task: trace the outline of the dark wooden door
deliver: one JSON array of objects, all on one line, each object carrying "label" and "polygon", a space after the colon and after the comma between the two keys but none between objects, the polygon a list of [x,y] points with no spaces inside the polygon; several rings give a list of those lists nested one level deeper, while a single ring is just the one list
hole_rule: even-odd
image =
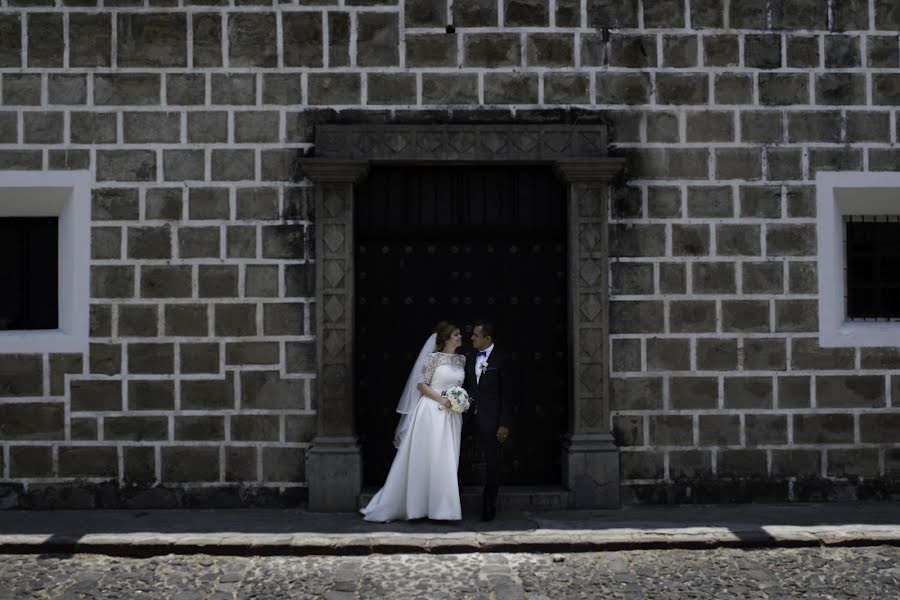
[{"label": "dark wooden door", "polygon": [[[473,322],[482,317],[494,321],[498,330],[496,345],[512,355],[521,391],[505,451],[503,483],[509,485],[560,483],[561,440],[566,428],[568,408],[565,191],[547,167],[467,167],[377,168],[356,191],[356,425],[362,443],[365,485],[382,485],[394,455],[392,440],[397,421],[396,404],[417,353],[436,322],[447,319],[463,329],[463,351],[471,351],[470,336]],[[484,463],[467,427],[463,433],[460,474],[463,484],[479,484]]]}]

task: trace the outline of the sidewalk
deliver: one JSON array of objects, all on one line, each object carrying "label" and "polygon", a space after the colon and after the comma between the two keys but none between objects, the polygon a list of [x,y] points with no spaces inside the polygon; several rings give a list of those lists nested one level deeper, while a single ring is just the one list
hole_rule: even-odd
[{"label": "sidewalk", "polygon": [[136,557],[170,554],[261,555],[359,555],[379,553],[562,552],[657,549],[675,548],[841,546],[900,545],[900,503],[846,503],[842,504],[787,504],[636,506],[607,511],[502,512],[494,522],[484,523],[468,518],[457,524],[424,521],[383,524],[366,523],[357,514],[325,514],[294,510],[168,510],[0,511],[0,553],[91,553]]}]

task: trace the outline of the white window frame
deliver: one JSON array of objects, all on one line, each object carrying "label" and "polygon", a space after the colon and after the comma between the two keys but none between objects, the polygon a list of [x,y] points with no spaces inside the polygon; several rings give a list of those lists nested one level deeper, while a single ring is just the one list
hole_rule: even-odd
[{"label": "white window frame", "polygon": [[900,346],[900,321],[855,321],[846,319],[845,236],[844,215],[900,215],[900,172],[820,172],[816,175],[819,309],[819,342],[822,347],[867,347]]},{"label": "white window frame", "polygon": [[0,331],[0,354],[13,354],[55,352],[87,352],[89,344],[89,323],[91,172],[85,171],[0,171],[0,217],[58,217],[58,328],[51,330],[12,330]]}]

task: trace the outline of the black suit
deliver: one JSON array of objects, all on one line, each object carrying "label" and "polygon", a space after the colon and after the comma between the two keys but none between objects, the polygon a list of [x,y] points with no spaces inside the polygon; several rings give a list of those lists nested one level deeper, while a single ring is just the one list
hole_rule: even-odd
[{"label": "black suit", "polygon": [[488,368],[481,374],[480,379],[476,377],[476,353],[468,354],[466,364],[465,388],[474,401],[475,416],[471,418],[474,423],[480,443],[485,454],[486,464],[483,498],[483,505],[485,512],[492,513],[496,511],[496,502],[499,484],[499,475],[501,456],[501,445],[496,436],[499,427],[510,427],[516,391],[512,367],[507,357],[495,347],[487,358]]}]

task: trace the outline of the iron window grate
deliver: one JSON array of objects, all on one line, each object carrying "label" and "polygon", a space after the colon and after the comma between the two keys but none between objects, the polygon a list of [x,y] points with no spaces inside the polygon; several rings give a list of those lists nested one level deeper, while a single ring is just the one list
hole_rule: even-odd
[{"label": "iron window grate", "polygon": [[856,321],[900,321],[900,215],[844,215],[845,275],[845,299],[848,319]]}]

